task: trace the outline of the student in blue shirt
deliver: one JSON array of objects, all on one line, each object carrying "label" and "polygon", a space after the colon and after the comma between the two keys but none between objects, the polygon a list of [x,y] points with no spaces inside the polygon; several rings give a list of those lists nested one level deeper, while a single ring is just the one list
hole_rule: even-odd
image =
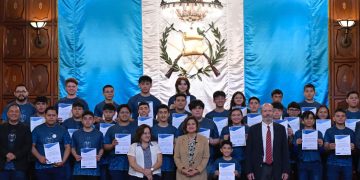
[{"label": "student in blue shirt", "polygon": [[[319,130],[318,133],[318,137],[317,141],[318,145],[318,149],[316,150],[302,150],[302,130],[298,130],[295,134],[293,140],[294,151],[297,152],[297,156],[298,176],[299,180],[306,180],[310,179],[315,180],[321,180],[322,178],[322,170],[321,153],[323,150],[323,145],[324,143],[322,134]],[[311,111],[305,111],[302,116],[302,122],[304,125],[304,130],[315,130],[315,114]]]},{"label": "student in blue shirt", "polygon": [[96,168],[81,168],[81,161],[82,159],[81,154],[81,150],[84,148],[96,148],[96,160],[99,162],[103,154],[103,137],[102,133],[93,127],[94,121],[95,123],[94,114],[90,111],[85,111],[82,116],[82,123],[83,127],[75,132],[74,132],[72,140],[72,147],[71,152],[76,161],[74,165],[73,174],[74,180],[97,180],[100,175],[100,168],[98,163]]},{"label": "student in blue shirt", "polygon": [[[233,126],[244,126],[243,119],[242,111],[239,109],[231,109],[228,118],[228,126],[227,126],[222,129],[220,137],[221,141],[225,141],[229,140],[231,141],[229,128]],[[233,147],[233,152],[232,156],[234,160],[236,160],[243,168],[245,165],[245,159],[246,161],[245,154],[245,150],[246,146],[239,146],[237,147]],[[247,139],[248,127],[249,126],[245,125],[245,139]],[[244,177],[245,179],[245,173],[243,172]],[[241,169],[244,170],[244,169],[245,168]]]},{"label": "student in blue shirt", "polygon": [[249,105],[248,113],[260,113],[259,108],[260,110],[260,99],[256,97],[252,96],[254,97],[250,97],[248,101]]},{"label": "student in blue shirt", "polygon": [[189,96],[189,102],[186,100],[186,102],[185,108],[190,103],[190,101],[194,100],[197,98],[195,96],[191,95],[189,91],[190,89],[190,84],[189,80],[185,77],[180,77],[176,80],[175,85],[176,93],[175,95],[170,97],[168,101],[168,105],[170,109],[174,109],[174,102],[176,98],[176,94],[184,94],[186,99],[188,99],[187,97]]},{"label": "student in blue shirt", "polygon": [[356,91],[352,91],[347,94],[347,96],[346,101],[348,105],[348,107],[346,111],[346,115],[347,119],[360,119],[359,101],[359,93]]},{"label": "student in blue shirt", "polygon": [[[78,86],[78,81],[74,78],[69,78],[65,80],[65,89],[67,93],[67,96],[60,99],[56,102],[54,106],[58,111],[58,104],[61,103],[68,104],[72,104],[76,102],[81,102],[84,106],[84,110],[89,110],[89,108],[87,102],[83,99],[77,96]],[[60,119],[59,119],[59,121],[64,121]]]},{"label": "student in blue shirt", "polygon": [[170,109],[170,117],[172,117],[171,115],[174,113],[183,114],[187,114],[189,116],[192,114],[185,109],[187,103],[186,96],[185,94],[177,94],[175,95],[174,96],[174,100],[175,98],[173,105],[173,109]]},{"label": "student in blue shirt", "polygon": [[316,107],[317,110],[321,105],[320,103],[314,100],[314,97],[316,92],[315,90],[315,86],[309,83],[304,86],[304,99],[305,97],[304,101],[300,102],[299,104],[301,108],[304,107]]},{"label": "student in blue shirt", "polygon": [[220,146],[220,150],[223,156],[217,159],[213,164],[210,173],[213,175],[213,179],[218,179],[219,173],[219,164],[222,163],[231,163],[235,164],[235,169],[234,176],[235,174],[235,179],[240,179],[242,166],[241,166],[237,160],[232,157],[233,149],[232,144],[229,140],[226,140],[222,141]]},{"label": "student in blue shirt", "polygon": [[102,119],[103,113],[103,108],[105,104],[113,104],[115,107],[116,109],[119,105],[113,100],[114,94],[114,87],[111,85],[105,85],[102,90],[103,90],[103,95],[105,99],[101,102],[96,105],[94,111],[95,118],[96,122],[98,122]]},{"label": "student in blue shirt", "polygon": [[[218,130],[216,124],[211,120],[203,117],[204,106],[205,106],[203,102],[202,101],[197,99],[190,102],[189,107],[191,111],[193,117],[198,121],[199,125],[199,129],[203,128],[204,129],[209,129],[210,131],[209,143],[210,151],[210,157],[208,163],[208,171],[215,158],[215,153],[216,147],[219,143],[220,142]],[[178,130],[178,134],[179,136],[183,135],[183,131],[182,131],[184,124],[183,122],[179,127]]]},{"label": "student in blue shirt", "polygon": [[132,117],[133,119],[137,119],[138,115],[138,104],[141,102],[148,102],[149,104],[152,103],[153,107],[152,115],[155,116],[157,113],[158,106],[161,104],[161,101],[157,98],[155,96],[151,95],[150,90],[152,86],[152,81],[151,77],[144,75],[139,78],[138,82],[139,88],[140,86],[141,91],[140,93],[136,95],[131,97],[128,102],[128,104],[132,111]]},{"label": "student in blue shirt", "polygon": [[75,102],[72,106],[72,110],[71,111],[72,113],[72,117],[70,118],[65,120],[62,124],[62,126],[69,132],[70,136],[72,133],[70,133],[72,129],[73,130],[82,128],[82,124],[81,121],[82,115],[84,111],[84,105],[80,102]]},{"label": "student in blue shirt", "polygon": [[30,116],[29,117],[24,123],[28,126],[30,127],[31,124],[30,123],[31,117],[44,117],[45,115],[45,110],[48,106],[48,98],[45,96],[37,96],[34,103],[34,106],[36,110],[36,112]]},{"label": "student in blue shirt", "polygon": [[[100,126],[102,126],[104,124],[111,124],[115,125],[117,121],[113,121],[113,117],[116,113],[116,109],[114,105],[112,104],[104,104],[102,113],[103,119],[100,120],[100,123],[96,124],[95,127],[96,129],[100,131]],[[110,178],[108,170],[108,165],[111,159],[110,152],[106,151],[105,151],[101,159],[99,164],[100,166],[101,176],[101,180],[105,180]],[[104,137],[106,135],[106,131],[105,133],[101,132]]]},{"label": "student in blue shirt", "polygon": [[284,113],[284,108],[282,104],[278,102],[274,102],[270,104],[273,106],[273,120],[278,120],[282,119],[284,114],[283,111]]},{"label": "student in blue shirt", "polygon": [[126,104],[121,104],[118,109],[118,113],[117,124],[109,128],[104,138],[104,148],[106,151],[110,151],[110,160],[108,170],[109,168],[109,173],[111,177],[111,179],[128,179],[128,173],[129,165],[128,161],[127,156],[126,154],[115,154],[115,147],[117,144],[117,142],[115,138],[115,134],[131,134],[132,139],[134,138],[135,132],[137,128],[137,124],[130,122],[130,119],[131,111],[128,105]]},{"label": "student in blue shirt", "polygon": [[213,102],[214,102],[216,106],[215,109],[205,115],[205,118],[211,119],[211,120],[215,117],[228,117],[229,115],[229,111],[227,110],[225,110],[224,105],[226,101],[226,96],[225,92],[221,91],[217,91],[213,93]]},{"label": "student in blue shirt", "polygon": [[335,155],[335,135],[350,135],[351,143],[351,150],[354,150],[355,136],[354,132],[350,129],[345,126],[346,116],[346,112],[341,109],[336,109],[333,118],[335,122],[335,126],[329,129],[325,133],[324,140],[325,144],[324,145],[326,151],[327,149],[328,153],[327,166],[327,180],[338,180],[341,175],[341,179],[346,180],[352,180],[352,155]]},{"label": "student in blue shirt", "polygon": [[[175,138],[177,138],[177,130],[175,127],[168,123],[169,113],[169,109],[167,105],[163,104],[159,106],[159,107],[157,115],[157,119],[158,123],[153,126],[152,129],[152,140],[154,141],[158,141],[158,135],[161,134],[173,134],[174,136],[174,141],[175,143]],[[176,168],[173,155],[163,154],[162,158],[161,175],[161,180],[166,180],[175,179],[176,177]]]},{"label": "student in blue shirt", "polygon": [[8,118],[7,117],[7,112],[9,108],[12,104],[16,104],[19,105],[21,114],[20,121],[22,122],[26,122],[24,121],[29,120],[30,116],[34,114],[36,111],[32,103],[31,104],[28,100],[29,91],[28,93],[26,86],[22,84],[19,84],[15,86],[14,96],[17,98],[13,101],[12,101],[3,108],[1,119],[6,122]]},{"label": "student in blue shirt", "polygon": [[231,99],[230,106],[230,110],[234,108],[245,107],[246,107],[246,100],[245,96],[242,92],[238,91],[234,93]]},{"label": "student in blue shirt", "polygon": [[[280,103],[282,106],[283,107],[285,106],[282,104],[283,95],[283,92],[279,89],[274,89],[271,93],[272,104],[273,103]],[[287,109],[283,108],[283,113],[282,116],[286,116],[286,110]]]},{"label": "student in blue shirt", "polygon": [[[33,130],[32,135],[32,139],[33,143],[32,146],[32,154],[36,157],[37,161],[36,160],[35,166],[36,176],[38,180],[64,180],[66,173],[65,166],[67,166],[67,160],[70,154],[71,148],[70,143],[71,145],[71,140],[69,135],[67,131],[61,126],[57,122],[57,109],[54,107],[48,107],[45,111],[45,123],[38,126]],[[58,163],[48,164],[45,156],[44,144],[53,143],[57,143],[58,141],[61,153],[62,161]]]}]

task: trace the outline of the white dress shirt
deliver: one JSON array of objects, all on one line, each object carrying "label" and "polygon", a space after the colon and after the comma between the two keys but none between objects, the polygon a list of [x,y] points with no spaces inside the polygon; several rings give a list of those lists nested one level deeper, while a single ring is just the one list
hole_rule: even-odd
[{"label": "white dress shirt", "polygon": [[263,122],[261,123],[262,125],[262,134],[263,150],[263,162],[267,161],[266,160],[266,137],[268,129],[267,126],[270,126],[271,137],[272,153],[273,151],[273,147],[274,135],[273,126],[273,122],[269,124],[269,125]]}]

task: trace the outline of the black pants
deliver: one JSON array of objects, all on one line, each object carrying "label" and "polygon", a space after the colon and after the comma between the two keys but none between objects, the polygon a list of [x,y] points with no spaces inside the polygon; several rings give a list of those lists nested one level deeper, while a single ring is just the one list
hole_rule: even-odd
[{"label": "black pants", "polygon": [[73,176],[74,180],[98,180],[99,178],[99,176],[93,176],[79,175],[75,175]]},{"label": "black pants", "polygon": [[172,171],[163,171],[161,172],[161,176],[160,180],[176,180],[176,172],[174,171],[170,172]]},{"label": "black pants", "polygon": [[259,179],[264,180],[271,180],[275,179],[273,177],[273,169],[272,165],[263,164],[262,166],[261,173],[261,178]]}]

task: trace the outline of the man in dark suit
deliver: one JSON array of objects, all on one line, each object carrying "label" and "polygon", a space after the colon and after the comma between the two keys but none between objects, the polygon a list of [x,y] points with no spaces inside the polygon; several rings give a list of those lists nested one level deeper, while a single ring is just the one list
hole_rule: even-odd
[{"label": "man in dark suit", "polygon": [[246,174],[248,179],[251,180],[255,179],[258,180],[287,180],[288,178],[290,168],[289,161],[288,143],[285,128],[281,125],[273,122],[273,108],[271,104],[265,103],[262,107],[261,114],[262,112],[262,122],[252,126],[249,130],[246,149],[246,156],[248,160],[246,162]]}]

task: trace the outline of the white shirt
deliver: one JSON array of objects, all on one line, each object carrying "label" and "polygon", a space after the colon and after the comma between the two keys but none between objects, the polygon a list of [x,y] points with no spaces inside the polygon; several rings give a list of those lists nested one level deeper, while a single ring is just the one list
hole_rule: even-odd
[{"label": "white shirt", "polygon": [[263,150],[263,162],[267,161],[266,160],[266,137],[268,129],[267,126],[270,126],[271,137],[272,153],[273,151],[273,147],[274,135],[273,126],[273,122],[269,124],[269,125],[263,122],[261,123],[262,125],[262,134]]}]

